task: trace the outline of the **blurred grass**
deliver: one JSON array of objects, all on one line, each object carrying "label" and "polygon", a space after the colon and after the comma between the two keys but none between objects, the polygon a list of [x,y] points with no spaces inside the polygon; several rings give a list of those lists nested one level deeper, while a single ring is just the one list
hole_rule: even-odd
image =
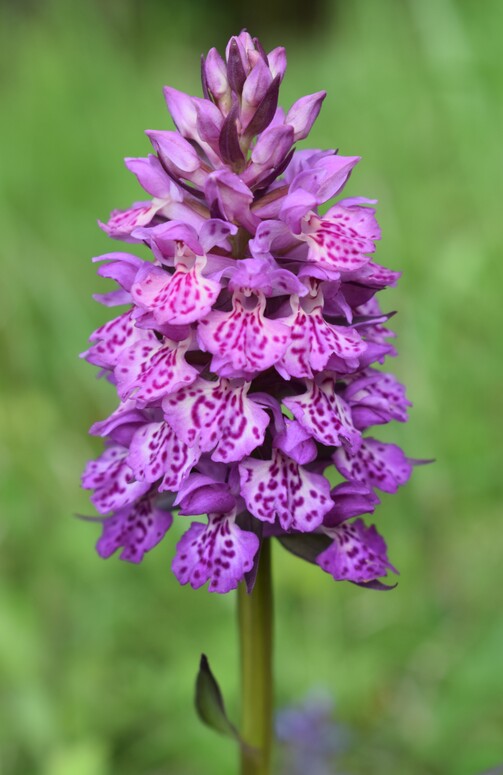
[{"label": "blurred grass", "polygon": [[[357,0],[336,5],[317,36],[292,41],[283,96],[285,106],[304,93],[326,87],[330,95],[312,135],[312,144],[364,157],[350,184],[350,192],[379,197],[384,238],[377,260],[405,272],[399,287],[384,296],[390,309],[398,309],[399,359],[389,366],[407,383],[414,406],[409,425],[386,429],[385,438],[399,440],[413,457],[437,457],[436,465],[417,470],[410,485],[394,497],[385,497],[376,516],[402,574],[398,589],[384,596],[333,582],[325,575],[276,550],[277,642],[276,660],[278,704],[296,701],[312,686],[323,683],[337,699],[339,718],[353,729],[353,745],[344,767],[355,775],[473,775],[503,760],[502,652],[501,473],[501,238],[500,191],[503,63],[500,52],[503,7],[497,0],[475,3],[450,0]],[[85,435],[90,424],[113,408],[113,391],[76,358],[88,336],[109,314],[89,298],[100,287],[88,258],[110,248],[94,221],[142,196],[133,177],[122,167],[122,157],[147,153],[143,129],[169,126],[160,88],[165,82],[198,94],[198,48],[214,45],[204,19],[183,12],[141,15],[141,36],[116,3],[107,25],[94,5],[58,2],[12,13],[5,4],[0,32],[0,86],[3,120],[0,130],[0,221],[2,238],[0,458],[3,516],[0,531],[0,771],[5,775],[155,775],[231,775],[236,761],[232,745],[199,726],[192,708],[192,686],[200,651],[208,652],[234,715],[237,711],[234,599],[180,588],[168,570],[179,528],[137,568],[112,559],[104,564],[94,553],[95,528],[71,517],[90,508],[78,484],[81,468],[99,446]],[[286,41],[270,36],[266,19],[257,32],[269,47]],[[218,44],[234,32],[219,18]]]}]

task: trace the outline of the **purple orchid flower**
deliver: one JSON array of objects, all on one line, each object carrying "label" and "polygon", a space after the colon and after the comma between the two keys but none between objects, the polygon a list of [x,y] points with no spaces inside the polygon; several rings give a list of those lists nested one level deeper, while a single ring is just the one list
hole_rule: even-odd
[{"label": "purple orchid flower", "polygon": [[360,517],[375,510],[377,489],[393,494],[410,476],[413,464],[397,445],[381,442],[369,435],[370,427],[408,418],[405,390],[395,377],[375,367],[394,351],[376,295],[400,276],[371,260],[380,236],[372,199],[340,198],[321,214],[320,207],[340,194],[360,159],[330,150],[296,150],[293,144],[307,136],[322,107],[325,92],[304,96],[285,112],[277,103],[287,61],[282,47],[268,53],[245,31],[230,40],[224,58],[213,48],[202,61],[202,98],[165,88],[165,98],[177,131],[147,131],[155,154],[125,161],[147,194],[126,210],[114,211],[103,229],[113,238],[150,247],[152,261],[118,251],[100,257],[99,274],[116,282],[117,289],[96,298],[107,306],[125,305],[124,311],[92,333],[90,348],[81,356],[99,368],[117,390],[119,405],[110,417],[94,424],[90,432],[105,438],[105,452],[86,466],[82,482],[99,514],[103,532],[96,549],[103,558],[121,549],[121,559],[137,562],[164,537],[172,522],[172,510],[179,509],[181,519],[197,515],[178,544],[172,570],[181,583],[225,593],[252,577],[264,536],[315,536],[324,540],[313,560],[335,579],[380,588],[378,580],[394,569],[388,559],[384,539]]}]

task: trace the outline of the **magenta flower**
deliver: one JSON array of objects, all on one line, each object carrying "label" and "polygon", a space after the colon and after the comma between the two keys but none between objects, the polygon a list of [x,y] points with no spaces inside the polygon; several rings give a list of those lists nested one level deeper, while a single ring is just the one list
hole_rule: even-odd
[{"label": "magenta flower", "polygon": [[96,549],[103,558],[121,549],[121,559],[137,562],[165,536],[177,509],[182,520],[197,515],[178,544],[172,570],[181,583],[226,593],[245,580],[252,589],[262,540],[273,536],[338,580],[379,587],[378,579],[395,570],[388,560],[385,540],[360,517],[373,512],[378,501],[376,489],[392,494],[410,478],[412,463],[397,445],[381,443],[368,433],[371,426],[406,420],[408,404],[402,384],[376,366],[395,353],[376,294],[396,282],[399,276],[371,259],[380,236],[372,199],[340,198],[321,213],[319,208],[339,195],[360,159],[330,150],[296,150],[294,144],[308,135],[325,98],[324,91],[300,98],[286,113],[278,104],[279,87],[286,68],[285,50],[279,47],[266,55],[259,43],[244,31],[228,43],[225,60],[212,48],[202,64],[203,97],[192,97],[167,86],[164,94],[177,131],[147,131],[155,154],[125,161],[147,194],[126,211],[114,211],[103,229],[113,238],[150,247],[152,262],[124,251],[101,255],[99,274],[116,282],[118,289],[97,297],[105,306],[120,306],[123,311],[92,334],[90,348],[82,355],[114,385],[120,401],[112,416],[93,425],[91,432],[106,439],[105,452],[85,468],[82,482],[100,515],[103,532]]}]

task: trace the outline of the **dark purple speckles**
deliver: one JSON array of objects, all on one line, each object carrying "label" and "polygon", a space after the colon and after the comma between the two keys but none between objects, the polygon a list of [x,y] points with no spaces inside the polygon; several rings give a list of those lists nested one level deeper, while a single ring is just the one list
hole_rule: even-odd
[{"label": "dark purple speckles", "polygon": [[194,521],[188,530],[182,537],[177,546],[177,552],[172,565],[173,572],[181,584],[190,583],[195,589],[210,581],[209,590],[222,593],[235,589],[245,573],[251,569],[259,543],[256,535],[238,527],[235,522],[236,513],[235,511],[222,514],[209,514],[207,526]]},{"label": "dark purple speckles", "polygon": [[396,573],[395,569],[388,561],[386,544],[375,528],[375,526],[367,527],[362,519],[358,519],[351,523],[345,522],[338,526],[323,531],[334,540],[329,547],[319,555],[316,561],[324,570],[332,575],[335,580],[345,580],[360,583],[367,583],[386,575],[389,569]]},{"label": "dark purple speckles", "polygon": [[[274,522],[277,517],[282,528],[286,530],[294,529],[302,532],[313,529],[322,522],[324,514],[331,510],[330,486],[325,477],[311,472],[290,459],[277,449],[272,460],[264,461],[251,458],[245,459],[239,466],[242,493],[249,510],[256,518],[266,522]],[[281,488],[276,482],[280,472]]]}]

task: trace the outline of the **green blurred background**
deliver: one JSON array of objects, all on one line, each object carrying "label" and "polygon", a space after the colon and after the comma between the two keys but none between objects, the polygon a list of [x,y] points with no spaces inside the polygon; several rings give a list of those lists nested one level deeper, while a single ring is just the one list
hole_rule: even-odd
[{"label": "green blurred background", "polygon": [[337,701],[337,717],[351,732],[341,772],[357,775],[474,775],[503,761],[503,654],[501,504],[501,300],[502,38],[503,4],[497,0],[356,0],[352,2],[256,3],[247,11],[243,3],[95,2],[22,2],[1,4],[0,55],[1,348],[0,459],[2,518],[0,530],[0,772],[10,775],[232,775],[236,764],[234,746],[198,725],[192,706],[193,682],[200,652],[207,652],[235,717],[238,705],[234,595],[216,596],[179,587],[169,570],[179,526],[139,567],[95,556],[96,526],[73,519],[74,512],[89,513],[87,495],[78,486],[85,459],[98,453],[99,442],[86,436],[89,425],[113,409],[113,390],[77,358],[89,334],[110,315],[90,298],[106,285],[97,279],[89,258],[111,248],[95,221],[143,196],[133,176],[125,170],[121,158],[149,151],[143,128],[170,128],[161,90],[165,82],[198,95],[199,54],[246,26],[268,47],[288,45],[289,67],[281,95],[286,107],[302,94],[325,88],[330,93],[310,139],[312,147],[335,147],[364,159],[350,181],[350,193],[379,198],[383,238],[377,260],[405,272],[398,288],[383,295],[387,309],[397,309],[399,359],[389,365],[406,384],[414,407],[409,425],[388,428],[382,437],[400,442],[413,457],[436,457],[436,465],[416,470],[411,483],[395,497],[385,497],[376,517],[402,576],[397,590],[384,595],[337,583],[277,548],[275,553],[277,706],[298,702],[314,686],[324,686]]}]

